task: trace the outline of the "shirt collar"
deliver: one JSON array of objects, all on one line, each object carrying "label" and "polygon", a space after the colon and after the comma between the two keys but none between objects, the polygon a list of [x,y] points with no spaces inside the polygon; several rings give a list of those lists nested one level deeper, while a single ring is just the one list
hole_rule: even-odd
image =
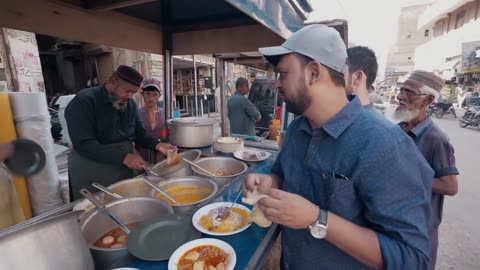
[{"label": "shirt collar", "polygon": [[[421,136],[433,123],[433,122],[430,117],[427,117],[427,118],[418,124],[411,130],[406,133],[408,133],[417,137]],[[400,122],[399,125],[401,127],[405,125],[407,123],[405,122]]]},{"label": "shirt collar", "polygon": [[[343,133],[354,121],[363,109],[361,104],[359,98],[353,95],[348,95],[349,103],[344,107],[333,117],[329,120],[323,125],[321,127],[324,131],[336,140],[340,137]],[[299,125],[298,129],[303,130],[311,134],[312,130],[306,118],[302,116],[302,119]]]},{"label": "shirt collar", "polygon": [[100,89],[101,93],[102,99],[103,100],[105,104],[112,103],[108,92],[106,88],[105,84],[103,84]]}]

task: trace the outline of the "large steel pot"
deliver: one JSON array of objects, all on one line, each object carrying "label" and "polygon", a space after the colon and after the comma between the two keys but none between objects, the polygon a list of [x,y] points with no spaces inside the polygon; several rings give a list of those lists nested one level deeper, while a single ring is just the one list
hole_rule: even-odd
[{"label": "large steel pot", "polygon": [[157,185],[164,191],[171,187],[183,185],[181,186],[195,186],[210,189],[211,191],[210,195],[203,199],[199,201],[193,203],[187,204],[172,204],[175,213],[179,213],[181,214],[185,213],[189,213],[193,210],[197,210],[196,209],[198,205],[211,199],[217,193],[218,189],[218,185],[213,181],[207,178],[195,176],[189,176],[185,177],[181,177],[171,178],[166,181],[161,182]]},{"label": "large steel pot", "polygon": [[213,131],[214,127],[218,122],[218,120],[207,118],[187,117],[189,118],[183,118],[171,119],[167,121],[168,125],[170,131],[169,142],[180,147],[189,148],[207,147],[213,143]]},{"label": "large steel pot", "polygon": [[[80,227],[87,242],[94,260],[96,269],[106,269],[117,261],[122,257],[129,254],[126,247],[120,248],[101,248],[93,245],[98,239],[108,232],[118,227],[112,220],[98,210],[94,209],[85,214],[80,221]],[[111,201],[104,206],[126,224],[137,222],[141,222],[158,216],[164,214],[169,214],[173,213],[172,207],[164,201],[145,197],[138,197],[134,198],[127,198]]]},{"label": "large steel pot", "polygon": [[0,235],[0,252],[1,256],[0,265],[0,269],[19,270],[29,269],[42,270],[77,270],[94,269],[94,264],[88,247],[77,220],[78,210],[47,218],[40,221],[23,226],[19,226],[18,229],[10,230],[6,233]]},{"label": "large steel pot", "polygon": [[244,162],[237,160],[233,158],[225,157],[209,157],[205,158],[202,158],[196,161],[195,164],[213,173],[220,172],[227,172],[231,175],[227,176],[222,176],[214,177],[193,166],[191,167],[195,174],[203,177],[207,177],[214,180],[219,186],[222,186],[229,182],[236,177],[243,174],[247,171],[248,167]]},{"label": "large steel pot", "polygon": [[190,150],[178,153],[178,157],[180,158],[180,162],[172,166],[167,165],[167,160],[164,160],[154,165],[151,169],[151,171],[164,178],[168,178],[184,176],[189,176],[193,175],[193,171],[191,170],[190,166],[187,162],[183,161],[184,158],[192,162],[193,162],[199,159],[201,155],[201,151],[194,149],[195,150]]}]

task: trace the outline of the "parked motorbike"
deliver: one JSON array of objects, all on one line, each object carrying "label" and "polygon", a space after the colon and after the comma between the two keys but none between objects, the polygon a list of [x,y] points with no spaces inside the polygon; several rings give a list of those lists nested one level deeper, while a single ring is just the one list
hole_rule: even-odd
[{"label": "parked motorbike", "polygon": [[430,115],[434,115],[438,118],[442,118],[445,114],[452,114],[456,119],[457,117],[456,112],[454,108],[452,103],[448,102],[440,102],[436,103],[432,103],[427,109],[427,114]]},{"label": "parked motorbike", "polygon": [[479,127],[480,127],[480,106],[474,106],[467,108],[467,109],[465,113],[459,123],[460,127],[464,128],[468,126]]}]

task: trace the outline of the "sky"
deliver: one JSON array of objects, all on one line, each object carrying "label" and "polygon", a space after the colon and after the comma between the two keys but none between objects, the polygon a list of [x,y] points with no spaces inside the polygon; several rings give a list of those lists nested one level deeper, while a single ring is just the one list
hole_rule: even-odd
[{"label": "sky", "polygon": [[388,53],[391,47],[396,41],[396,37],[398,25],[398,17],[402,7],[419,4],[433,1],[431,0],[309,0],[315,10],[308,16],[308,21],[316,21],[336,19],[344,19],[348,20],[349,44],[368,46],[376,52],[377,57],[379,64],[379,77],[382,77],[384,72]]}]

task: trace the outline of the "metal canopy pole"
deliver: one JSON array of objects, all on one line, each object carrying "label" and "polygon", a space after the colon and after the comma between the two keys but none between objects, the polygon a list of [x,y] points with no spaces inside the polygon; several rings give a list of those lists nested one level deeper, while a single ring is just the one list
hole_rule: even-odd
[{"label": "metal canopy pole", "polygon": [[197,116],[199,115],[198,110],[198,90],[197,75],[197,71],[195,55],[192,55],[193,64],[194,78],[194,100],[195,104],[194,106],[195,112],[195,116]]},{"label": "metal canopy pole", "polygon": [[217,87],[219,88],[220,94],[220,106],[221,122],[222,136],[228,136],[230,132],[229,127],[227,112],[227,99],[225,87],[226,82],[225,81],[225,62],[221,59],[217,57],[216,58],[216,71],[217,83],[218,81]]},{"label": "metal canopy pole", "polygon": [[165,120],[172,118],[173,112],[173,56],[173,49],[171,19],[171,5],[170,0],[165,0],[161,2],[162,6],[162,10],[163,42],[163,56],[164,78],[164,92]]}]

